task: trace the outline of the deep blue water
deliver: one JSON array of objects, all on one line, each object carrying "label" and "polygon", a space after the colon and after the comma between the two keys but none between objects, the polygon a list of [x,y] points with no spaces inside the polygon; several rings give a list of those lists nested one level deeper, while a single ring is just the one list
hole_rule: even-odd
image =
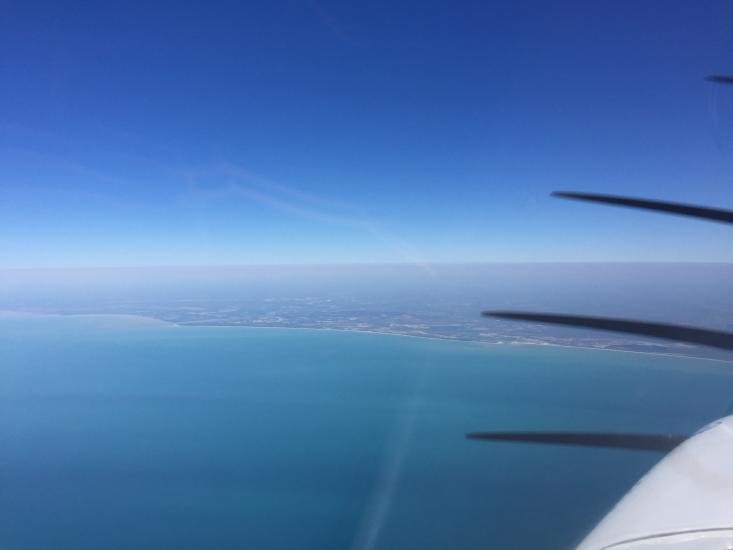
[{"label": "deep blue water", "polygon": [[653,453],[466,441],[464,432],[495,429],[562,429],[690,432],[724,413],[733,398],[733,365],[729,363],[625,353],[543,347],[494,346],[361,333],[216,327],[173,327],[104,318],[62,317],[11,318],[0,318],[0,547],[11,550],[129,548],[303,549],[566,548],[577,542],[631,485],[661,457]]}]

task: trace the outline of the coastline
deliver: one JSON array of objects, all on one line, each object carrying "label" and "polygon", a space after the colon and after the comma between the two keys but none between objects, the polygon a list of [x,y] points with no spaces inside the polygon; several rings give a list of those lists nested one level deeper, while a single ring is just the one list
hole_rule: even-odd
[{"label": "coastline", "polygon": [[546,347],[617,353],[635,354],[649,356],[658,356],[667,358],[690,359],[728,363],[733,364],[733,360],[722,359],[675,353],[648,352],[632,350],[609,349],[600,347],[560,344],[549,342],[489,342],[476,340],[406,334],[374,330],[325,328],[315,327],[280,327],[245,325],[209,325],[179,324],[175,323],[175,327],[216,328],[249,329],[307,331],[317,331],[347,333],[360,333],[438,341],[471,344],[482,346],[525,347]]},{"label": "coastline", "polygon": [[225,328],[238,329],[249,329],[299,331],[317,331],[347,333],[360,333],[427,340],[468,343],[481,346],[528,347],[546,347],[633,354],[671,358],[703,360],[719,363],[733,364],[733,359],[725,359],[678,353],[671,353],[617,349],[550,342],[512,342],[508,341],[492,342],[478,340],[411,334],[407,334],[369,329],[347,328],[311,327],[293,327],[246,325],[177,323],[150,316],[118,313],[63,313],[29,312],[9,310],[0,310],[0,319],[7,318],[36,318],[51,317],[99,320],[122,321],[126,327],[135,326],[154,326],[164,328],[184,328],[188,327],[203,329],[210,328],[221,329]]}]

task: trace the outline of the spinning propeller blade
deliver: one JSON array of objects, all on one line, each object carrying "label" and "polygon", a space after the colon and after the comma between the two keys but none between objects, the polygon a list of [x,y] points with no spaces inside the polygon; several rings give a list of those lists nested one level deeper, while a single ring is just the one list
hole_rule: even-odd
[{"label": "spinning propeller blade", "polygon": [[634,450],[669,452],[683,442],[688,436],[669,434],[612,433],[586,432],[476,432],[467,434],[465,438],[478,440],[567,445]]},{"label": "spinning propeller blade", "polygon": [[733,350],[733,333],[677,325],[611,318],[570,315],[547,313],[500,311],[488,311],[481,314],[490,317],[562,325],[580,328],[587,328],[632,334],[690,343],[728,350]]},{"label": "spinning propeller blade", "polygon": [[717,75],[711,75],[704,78],[707,80],[713,82],[727,84],[733,84],[733,76]]},{"label": "spinning propeller blade", "polygon": [[552,196],[569,199],[600,203],[649,210],[705,219],[725,223],[733,223],[733,211],[678,203],[600,194],[575,192],[553,192]]}]

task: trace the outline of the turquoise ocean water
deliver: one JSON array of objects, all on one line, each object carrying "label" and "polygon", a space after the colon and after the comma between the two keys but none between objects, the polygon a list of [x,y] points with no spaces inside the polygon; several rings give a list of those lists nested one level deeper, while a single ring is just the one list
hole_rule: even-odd
[{"label": "turquoise ocean water", "polygon": [[464,433],[479,430],[602,430],[691,432],[725,412],[733,399],[733,363],[626,353],[532,346],[495,346],[364,333],[222,327],[177,327],[113,317],[4,317],[0,319],[0,547],[8,550],[130,548],[302,549],[567,548],[576,543],[660,456],[653,453],[466,441]]}]

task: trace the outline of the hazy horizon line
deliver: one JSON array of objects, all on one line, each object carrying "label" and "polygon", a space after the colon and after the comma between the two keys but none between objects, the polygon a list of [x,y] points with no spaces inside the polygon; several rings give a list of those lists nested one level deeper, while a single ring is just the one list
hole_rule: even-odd
[{"label": "hazy horizon line", "polygon": [[[0,272],[21,271],[73,271],[96,270],[134,270],[157,269],[224,269],[247,268],[328,267],[408,267],[417,268],[413,262],[316,262],[308,263],[284,262],[282,263],[252,263],[230,264],[166,264],[132,265],[44,266],[0,266]],[[648,261],[630,260],[590,260],[586,261],[578,260],[496,261],[445,261],[427,262],[428,266],[454,266],[543,265],[698,265],[733,266],[733,261],[666,260],[652,260]]]}]

